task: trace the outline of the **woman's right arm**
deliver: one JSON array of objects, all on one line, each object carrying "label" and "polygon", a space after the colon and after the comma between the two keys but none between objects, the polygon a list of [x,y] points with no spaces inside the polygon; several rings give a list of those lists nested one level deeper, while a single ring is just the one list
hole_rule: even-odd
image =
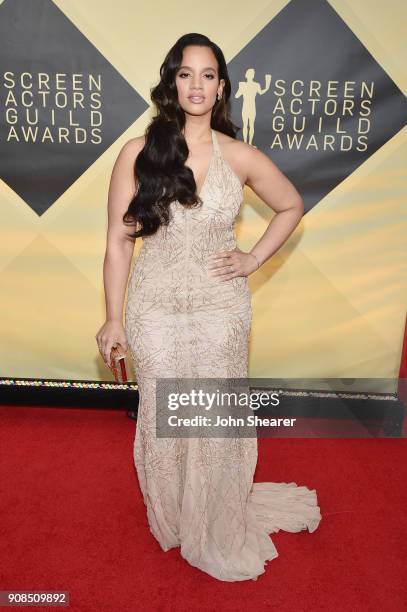
[{"label": "woman's right arm", "polygon": [[96,335],[99,350],[107,367],[109,367],[110,352],[113,345],[118,342],[127,350],[127,342],[123,322],[123,314],[124,300],[134,248],[135,241],[126,235],[134,229],[129,225],[125,225],[122,219],[136,190],[136,184],[134,174],[134,165],[136,157],[144,145],[144,137],[130,139],[122,148],[114,164],[110,181],[108,196],[108,222],[105,254],[103,268],[106,320]]}]

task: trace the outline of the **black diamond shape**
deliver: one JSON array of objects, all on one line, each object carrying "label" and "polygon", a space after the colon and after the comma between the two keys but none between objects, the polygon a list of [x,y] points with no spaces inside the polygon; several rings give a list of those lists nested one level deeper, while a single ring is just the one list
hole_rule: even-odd
[{"label": "black diamond shape", "polygon": [[[0,71],[3,76],[1,94],[3,119],[0,124],[0,176],[38,215],[42,215],[55,201],[149,106],[145,101],[51,0],[5,0],[0,6],[0,38],[1,42]],[[45,75],[38,87],[39,72]],[[66,75],[56,81],[55,73]],[[20,84],[22,73],[28,73]],[[35,121],[35,125],[29,125],[28,121]]]},{"label": "black diamond shape", "polygon": [[[270,157],[295,185],[303,198],[305,211],[309,210],[400,130],[405,124],[406,111],[405,96],[326,0],[293,0],[257,34],[227,66],[232,83],[232,120],[239,126],[255,113],[253,144]],[[304,116],[305,124],[300,147],[289,148],[288,137],[293,136],[292,120],[295,115],[290,110],[290,103],[294,97],[291,93],[291,83],[299,78],[304,84],[304,95],[299,96],[302,106],[299,123]],[[321,112],[327,98],[325,84],[329,81],[338,81],[337,98],[338,107],[332,117]],[[354,110],[342,112],[345,97],[343,86],[345,81],[355,81],[353,93]],[[320,101],[316,105],[314,114],[309,98],[319,98],[316,94],[308,95],[309,85],[312,80],[322,83]],[[369,98],[367,91],[373,82],[373,95],[370,101],[370,114],[361,116]],[[271,74],[271,86],[267,92],[260,95],[265,86],[265,74]],[[347,133],[342,145],[343,149],[351,142],[350,150],[341,150],[340,139],[345,134],[335,133],[340,130]],[[306,148],[313,134],[318,145],[318,149]],[[281,136],[282,148],[271,147],[276,136]],[[251,76],[245,73],[250,68],[254,69],[253,84],[247,83]],[[366,117],[370,122],[368,134],[360,134],[360,129],[367,126]],[[274,108],[278,101],[283,103],[286,114]],[[320,114],[323,118],[322,133],[318,132]],[[332,146],[323,139],[332,135],[334,140]],[[283,93],[278,87],[278,80],[287,88]],[[273,126],[273,121],[278,115],[283,118]],[[346,97],[346,105],[351,106],[352,98]],[[233,98],[240,89],[244,96]],[[360,93],[363,81],[368,87]],[[301,103],[295,102],[295,112]],[[339,130],[335,123],[340,119]]]}]

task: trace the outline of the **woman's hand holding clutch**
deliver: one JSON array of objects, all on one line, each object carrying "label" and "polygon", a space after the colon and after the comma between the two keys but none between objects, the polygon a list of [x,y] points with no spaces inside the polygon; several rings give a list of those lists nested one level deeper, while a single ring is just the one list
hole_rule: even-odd
[{"label": "woman's hand holding clutch", "polygon": [[119,343],[121,351],[125,353],[128,349],[127,339],[122,322],[118,320],[107,320],[98,331],[95,337],[98,345],[99,351],[103,359],[106,366],[110,369],[112,369],[112,365],[111,360],[114,355],[117,357],[118,352],[113,350],[113,355],[111,350]]}]

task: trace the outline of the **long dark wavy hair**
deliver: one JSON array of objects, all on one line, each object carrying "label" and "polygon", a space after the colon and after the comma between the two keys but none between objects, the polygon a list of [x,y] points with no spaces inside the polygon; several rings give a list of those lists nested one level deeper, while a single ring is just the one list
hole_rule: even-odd
[{"label": "long dark wavy hair", "polygon": [[145,134],[145,144],[135,160],[134,171],[137,189],[123,218],[124,224],[139,225],[139,229],[127,235],[133,239],[153,234],[157,231],[160,225],[167,225],[169,221],[169,204],[175,200],[189,208],[203,204],[197,193],[197,188],[192,170],[184,165],[189,153],[187,143],[181,131],[185,124],[185,113],[179,104],[175,78],[178,69],[181,65],[184,48],[189,45],[209,46],[217,59],[219,80],[224,78],[225,84],[221,99],[217,99],[212,110],[211,127],[234,138],[239,130],[229,118],[229,102],[231,86],[223,53],[219,47],[206,36],[198,33],[188,33],[179,38],[169,51],[160,69],[160,81],[151,91],[151,98],[158,111],[147,128]]}]

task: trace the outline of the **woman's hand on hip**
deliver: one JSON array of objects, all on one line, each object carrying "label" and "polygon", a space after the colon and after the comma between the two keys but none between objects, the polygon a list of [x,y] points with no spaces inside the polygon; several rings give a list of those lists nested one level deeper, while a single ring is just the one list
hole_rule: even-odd
[{"label": "woman's hand on hip", "polygon": [[218,251],[209,255],[209,267],[211,276],[218,277],[221,282],[223,282],[239,276],[248,276],[253,272],[257,270],[259,266],[256,258],[253,254],[243,252],[237,247],[230,251]]}]

